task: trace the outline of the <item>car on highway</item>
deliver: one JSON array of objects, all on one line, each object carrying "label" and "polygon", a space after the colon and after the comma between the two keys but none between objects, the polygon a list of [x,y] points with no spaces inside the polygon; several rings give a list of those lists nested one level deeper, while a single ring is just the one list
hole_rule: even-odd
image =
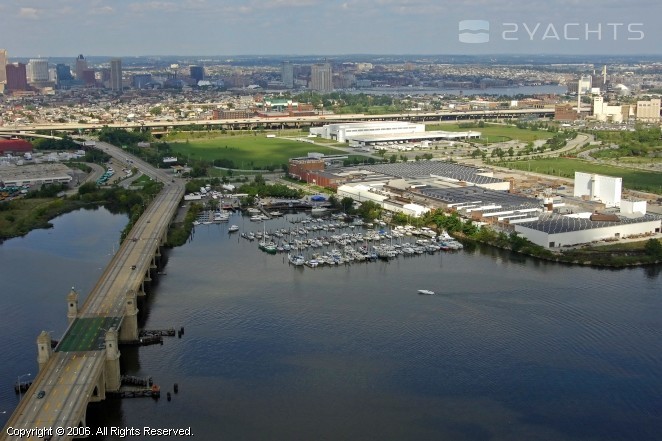
[{"label": "car on highway", "polygon": [[38,392],[37,397],[39,399],[43,398],[45,395],[46,394],[45,391],[42,390]]}]

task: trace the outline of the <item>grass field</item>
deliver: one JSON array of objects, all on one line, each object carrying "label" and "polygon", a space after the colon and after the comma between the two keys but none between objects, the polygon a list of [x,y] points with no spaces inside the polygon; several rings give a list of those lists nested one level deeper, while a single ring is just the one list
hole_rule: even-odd
[{"label": "grass field", "polygon": [[468,130],[481,132],[483,138],[487,137],[489,142],[502,142],[512,140],[518,140],[524,142],[546,139],[551,138],[554,134],[546,131],[540,130],[520,129],[514,126],[489,124],[486,124],[485,127],[465,128],[461,127],[457,124],[437,124],[435,125],[427,125],[426,130],[430,131],[434,130],[449,131],[468,131]]},{"label": "grass field", "polygon": [[623,178],[623,186],[630,189],[646,191],[653,193],[662,194],[662,173],[650,172],[597,164],[575,159],[563,158],[550,158],[525,161],[517,161],[501,163],[499,165],[520,170],[528,171],[570,178],[574,178],[574,172],[577,171],[589,173],[593,173]]},{"label": "grass field", "polygon": [[[230,133],[234,133],[237,136],[252,136],[255,131],[247,130],[240,130],[228,131],[225,135],[219,130],[214,130],[210,131],[174,131],[163,136],[162,141],[179,141],[209,139],[223,139],[231,136]],[[286,129],[271,132],[276,133],[279,136],[307,136],[308,133],[299,129]],[[261,137],[265,135],[257,135]]]},{"label": "grass field", "polygon": [[305,156],[310,152],[316,152],[326,154],[338,154],[343,152],[331,148],[298,141],[276,138],[267,138],[263,136],[235,136],[206,140],[197,140],[186,143],[175,143],[171,144],[174,151],[177,155],[193,159],[212,161],[216,159],[224,159],[231,160],[237,169],[251,169],[255,167],[263,167],[272,165],[279,166],[287,163],[290,158],[294,157]]}]

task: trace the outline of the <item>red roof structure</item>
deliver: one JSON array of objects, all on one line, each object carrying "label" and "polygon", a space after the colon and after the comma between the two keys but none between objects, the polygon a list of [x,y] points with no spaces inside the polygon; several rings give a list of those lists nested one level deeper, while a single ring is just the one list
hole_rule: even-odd
[{"label": "red roof structure", "polygon": [[26,141],[18,139],[12,139],[6,140],[0,139],[0,155],[6,155],[8,152],[14,155],[26,153],[31,153],[33,149],[32,144]]}]

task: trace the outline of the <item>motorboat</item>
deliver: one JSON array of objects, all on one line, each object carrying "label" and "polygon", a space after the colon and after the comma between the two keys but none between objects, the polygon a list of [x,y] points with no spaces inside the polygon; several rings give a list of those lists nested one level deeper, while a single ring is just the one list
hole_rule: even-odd
[{"label": "motorboat", "polygon": [[422,295],[435,295],[435,292],[430,290],[424,289],[419,289],[417,292]]},{"label": "motorboat", "polygon": [[236,225],[232,225],[228,228],[228,232],[235,232],[239,230],[239,226]]}]

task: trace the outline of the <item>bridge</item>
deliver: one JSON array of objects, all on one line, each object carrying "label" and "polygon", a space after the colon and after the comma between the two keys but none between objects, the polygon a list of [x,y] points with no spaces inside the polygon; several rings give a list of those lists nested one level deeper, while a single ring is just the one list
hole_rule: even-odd
[{"label": "bridge", "polygon": [[[0,126],[0,133],[6,130],[15,133],[38,130],[53,131],[78,132],[97,130],[107,127],[112,128],[139,129],[158,129],[167,130],[195,125],[209,129],[213,128],[224,129],[253,129],[258,127],[273,128],[296,127],[346,122],[379,121],[391,120],[431,122],[471,120],[475,119],[508,119],[526,117],[550,117],[554,115],[554,109],[545,108],[535,109],[508,109],[465,111],[412,112],[393,114],[370,115],[360,114],[323,114],[312,116],[290,117],[261,117],[236,119],[170,121],[166,120],[132,121],[108,123],[69,123],[47,124],[13,125],[4,129]],[[19,136],[30,136],[27,132]]]},{"label": "bridge", "polygon": [[[107,392],[118,391],[121,385],[118,342],[138,340],[137,309],[137,296],[144,294],[145,283],[156,268],[156,260],[167,237],[170,222],[177,210],[184,193],[184,182],[133,157],[133,165],[152,178],[164,183],[163,190],[157,195],[131,230],[128,236],[110,262],[83,304],[79,307],[77,294],[73,289],[67,297],[69,326],[59,344],[52,351],[50,334],[44,331],[37,339],[39,371],[30,388],[15,410],[0,436],[0,440],[44,440],[44,434],[19,435],[18,429],[53,428],[51,440],[72,440],[71,433],[57,434],[54,428],[85,427],[87,403],[104,400]],[[129,155],[117,147],[103,143],[96,144],[107,153],[123,161]],[[9,427],[14,431],[8,434]]]}]

